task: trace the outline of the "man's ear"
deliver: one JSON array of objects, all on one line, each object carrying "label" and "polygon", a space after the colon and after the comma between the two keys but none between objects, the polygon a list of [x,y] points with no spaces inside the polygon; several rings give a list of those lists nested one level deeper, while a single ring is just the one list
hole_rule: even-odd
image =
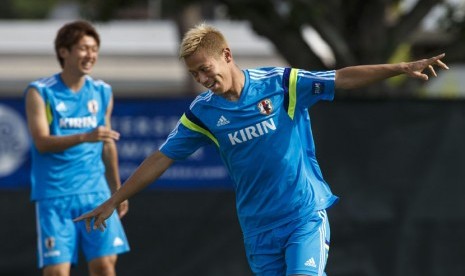
[{"label": "man's ear", "polygon": [[68,49],[67,49],[64,47],[61,48],[60,47],[58,51],[60,58],[65,58],[68,53],[69,53]]},{"label": "man's ear", "polygon": [[232,54],[230,48],[227,48],[223,49],[223,55],[225,59],[225,61],[229,63],[230,62],[233,60]]}]

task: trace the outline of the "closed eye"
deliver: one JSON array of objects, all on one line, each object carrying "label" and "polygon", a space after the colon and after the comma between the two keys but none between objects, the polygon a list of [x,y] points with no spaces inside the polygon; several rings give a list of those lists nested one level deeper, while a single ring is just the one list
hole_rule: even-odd
[{"label": "closed eye", "polygon": [[189,71],[189,73],[190,73],[192,77],[196,78],[198,75],[198,73],[197,72]]},{"label": "closed eye", "polygon": [[203,67],[199,70],[205,73],[209,72],[210,71],[210,67]]}]

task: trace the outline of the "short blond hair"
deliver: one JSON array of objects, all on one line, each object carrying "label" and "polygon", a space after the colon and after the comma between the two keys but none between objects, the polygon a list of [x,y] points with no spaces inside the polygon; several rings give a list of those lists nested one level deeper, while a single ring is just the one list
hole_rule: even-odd
[{"label": "short blond hair", "polygon": [[222,53],[223,49],[228,48],[228,45],[226,39],[220,31],[214,27],[205,23],[202,23],[192,28],[187,32],[185,34],[182,40],[179,51],[179,59],[183,59],[195,53],[200,49],[205,50],[207,54],[212,55],[218,55]]}]

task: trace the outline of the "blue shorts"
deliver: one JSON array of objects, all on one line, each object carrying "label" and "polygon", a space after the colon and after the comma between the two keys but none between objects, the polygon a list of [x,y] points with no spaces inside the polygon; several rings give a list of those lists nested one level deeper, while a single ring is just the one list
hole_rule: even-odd
[{"label": "blue shorts", "polygon": [[251,237],[245,238],[245,248],[249,264],[254,274],[266,276],[276,275],[277,276],[299,274],[318,276],[326,275],[324,271],[328,256],[330,236],[329,224],[325,209],[314,213],[307,217],[293,221],[284,225],[264,232]]},{"label": "blue shorts", "polygon": [[88,233],[85,228],[85,223],[81,221],[77,223],[73,222],[73,219],[95,208],[110,196],[107,192],[97,193],[67,196],[36,201],[37,247],[38,245],[38,264],[39,268],[49,265],[64,263],[76,264],[78,260],[78,251],[81,247],[87,261],[100,257],[123,253],[129,251],[129,247],[127,239],[121,223],[115,211],[107,221],[107,227],[104,232],[98,231],[92,231]]}]

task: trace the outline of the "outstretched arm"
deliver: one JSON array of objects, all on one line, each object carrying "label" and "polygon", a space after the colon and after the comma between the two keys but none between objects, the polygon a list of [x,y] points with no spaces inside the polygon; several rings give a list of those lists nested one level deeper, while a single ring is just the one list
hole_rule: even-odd
[{"label": "outstretched arm", "polygon": [[106,226],[105,220],[110,216],[118,205],[146,187],[160,177],[170,166],[174,161],[162,153],[157,151],[145,159],[132,175],[128,178],[118,191],[115,192],[109,199],[93,210],[74,219],[75,222],[85,220],[87,232],[91,230],[91,222],[94,221],[93,228],[103,230]]},{"label": "outstretched arm", "polygon": [[[118,165],[118,156],[116,143],[112,140],[108,141],[104,141],[103,145],[102,158],[105,168],[105,176],[109,187],[112,194],[116,192],[121,186],[119,170]],[[111,131],[111,116],[113,109],[113,97],[111,97],[108,104],[107,110],[105,116],[105,126]],[[129,204],[127,200],[120,203],[117,209],[119,217],[121,218],[126,215],[129,209]]]},{"label": "outstretched arm", "polygon": [[431,58],[408,62],[403,62],[395,64],[385,64],[369,65],[351,66],[336,70],[336,81],[335,79],[336,88],[345,89],[351,89],[360,88],[380,81],[392,77],[402,74],[406,74],[410,77],[417,78],[424,80],[428,80],[428,75],[422,72],[427,68],[433,76],[437,76],[433,66],[438,66],[443,69],[449,69],[446,64],[440,60],[446,55],[442,54]]}]

